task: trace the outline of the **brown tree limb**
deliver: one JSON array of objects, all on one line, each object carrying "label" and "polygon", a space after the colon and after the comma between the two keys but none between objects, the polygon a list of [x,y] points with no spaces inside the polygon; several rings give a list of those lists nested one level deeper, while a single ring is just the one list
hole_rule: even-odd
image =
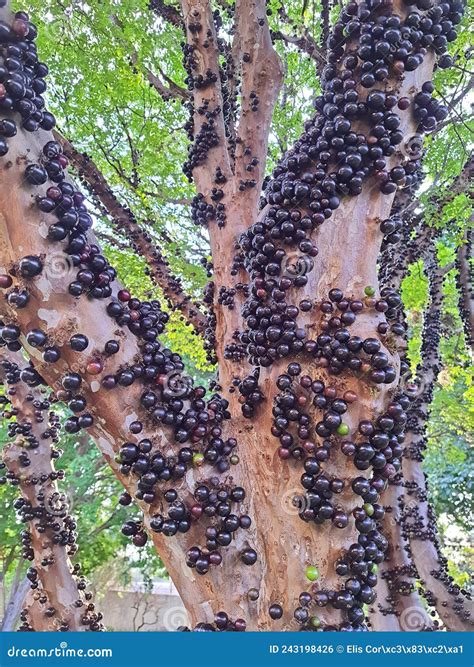
[{"label": "brown tree limb", "polygon": [[417,372],[416,385],[418,390],[410,407],[405,440],[405,454],[402,462],[404,497],[402,503],[402,530],[409,541],[410,551],[421,583],[429,593],[428,601],[435,609],[447,628],[453,631],[471,631],[474,626],[474,606],[469,595],[454,583],[447,571],[447,561],[441,554],[434,513],[429,503],[426,477],[422,469],[422,463],[427,443],[426,434],[426,425],[429,414],[434,388],[441,364],[439,349],[443,275],[436,258],[436,251],[434,250],[424,258],[429,281],[430,291],[430,302],[425,315],[422,340],[421,364]]},{"label": "brown tree limb", "polygon": [[[8,160],[2,162],[0,169],[0,270],[4,273],[14,269],[20,258],[28,255],[41,256],[46,264],[42,277],[28,282],[29,299],[27,308],[16,310],[9,305],[4,297],[0,301],[0,312],[7,322],[17,324],[25,334],[33,328],[45,331],[51,341],[61,348],[61,357],[57,363],[44,363],[40,350],[26,345],[26,349],[37,370],[48,384],[57,391],[62,391],[61,380],[67,373],[80,372],[84,379],[81,386],[81,393],[94,417],[94,423],[88,430],[116,476],[133,497],[136,492],[136,479],[121,473],[117,457],[121,444],[129,441],[131,436],[129,425],[139,414],[146,423],[140,437],[150,439],[155,447],[171,454],[174,440],[172,429],[152,422],[141,406],[142,385],[136,382],[123,391],[108,391],[97,379],[97,375],[87,376],[86,367],[91,356],[76,352],[66,343],[75,332],[87,335],[92,354],[101,354],[113,331],[113,322],[106,313],[105,303],[97,299],[73,299],[69,293],[70,264],[65,253],[55,247],[38,232],[43,217],[36,206],[31,185],[26,184],[24,173],[26,163],[39,162],[44,144],[53,139],[52,133],[40,131],[33,134],[20,131],[9,142]],[[214,618],[210,602],[209,579],[201,577],[188,568],[183,559],[187,548],[201,539],[201,529],[197,524],[186,536],[179,534],[172,540],[150,530],[154,543],[172,579],[179,583],[181,595],[196,622],[205,618]],[[104,358],[104,374],[116,374],[120,369],[132,367],[141,354],[137,339],[129,330],[119,330],[120,350],[117,354]],[[144,514],[144,522],[147,527],[152,516],[161,510],[162,502],[160,498],[153,506],[137,500]],[[223,567],[211,585],[214,591],[210,598],[217,597],[217,591],[223,590],[226,573]],[[194,473],[194,483],[210,474],[205,466],[201,473]],[[182,491],[193,485],[192,477],[176,486]],[[114,298],[123,286],[115,280],[112,284]],[[54,270],[53,265],[59,259],[63,271]],[[88,232],[89,243],[97,243],[94,235]],[[2,8],[0,17],[9,19],[9,14]],[[22,278],[16,281],[15,286],[26,286]],[[25,234],[25,229],[31,230],[31,234]]]},{"label": "brown tree limb", "polygon": [[181,6],[185,21],[188,53],[187,58],[188,77],[193,94],[193,104],[191,109],[193,130],[191,134],[193,142],[189,150],[189,159],[185,166],[185,173],[194,180],[198,193],[194,207],[207,205],[216,211],[218,206],[225,206],[218,225],[215,219],[209,229],[210,242],[213,267],[213,297],[208,299],[213,302],[216,321],[215,332],[209,331],[209,339],[218,341],[216,355],[219,364],[226,363],[224,350],[225,344],[240,329],[241,317],[239,308],[228,309],[218,303],[219,290],[231,288],[236,281],[233,272],[233,256],[236,250],[236,238],[254,221],[242,215],[236,206],[229,210],[229,198],[237,195],[233,171],[233,156],[227,141],[223,109],[222,83],[219,68],[219,50],[218,39],[209,0],[181,0]]},{"label": "brown tree limb", "polygon": [[237,0],[235,9],[236,23],[234,59],[238,54],[241,78],[241,105],[240,118],[237,130],[234,175],[234,198],[247,227],[253,222],[256,216],[258,203],[265,173],[268,145],[268,139],[272,116],[283,78],[282,64],[272,44],[264,0]]},{"label": "brown tree limb", "polygon": [[323,60],[326,61],[327,57],[328,47],[328,42],[330,34],[330,15],[331,5],[333,5],[334,0],[322,0],[322,19],[321,40],[321,44]]},{"label": "brown tree limb", "polygon": [[[190,100],[190,95],[188,91],[177,84],[165,74],[162,70],[158,68],[162,77],[167,82],[168,86],[166,86],[160,78],[148,67],[144,66],[143,70],[146,77],[151,86],[155,89],[165,102],[171,99],[178,99],[184,101]],[[138,62],[138,57],[134,54],[131,59],[133,66]]]},{"label": "brown tree limb", "polygon": [[206,325],[206,316],[202,312],[198,304],[194,303],[190,297],[184,293],[180,280],[172,274],[167,261],[159,249],[153,242],[149,233],[141,228],[131,210],[125,207],[120,203],[108,184],[104,176],[92,159],[87,154],[77,151],[71,143],[59,132],[55,132],[55,137],[83,181],[104,208],[105,214],[109,216],[117,230],[128,238],[147,263],[152,280],[159,286],[172,308],[181,311],[186,322],[190,323],[198,333],[202,332]]},{"label": "brown tree limb", "polygon": [[[195,142],[191,149],[194,154],[190,154],[190,167],[197,190],[205,196],[209,195],[213,187],[215,170],[219,168],[225,178],[231,178],[232,172],[226,141],[222,93],[222,85],[219,68],[219,50],[216,30],[209,0],[182,0],[181,5],[184,17],[187,40],[189,47],[189,68],[188,77],[193,78],[193,134]],[[204,161],[199,155],[204,148],[206,155]],[[203,146],[197,146],[195,141],[203,141]],[[205,137],[209,138],[212,142],[206,141]]]},{"label": "brown tree limb", "polygon": [[472,230],[468,228],[465,232],[464,236],[458,248],[455,264],[457,271],[457,278],[458,288],[460,296],[459,300],[467,345],[474,346],[474,320],[473,259]]},{"label": "brown tree limb", "polygon": [[[55,431],[52,423],[49,427],[43,413],[49,409],[49,402],[45,403],[47,396],[39,389],[30,389],[17,375],[26,365],[21,353],[0,350],[0,370],[7,388],[6,394],[10,401],[18,425],[16,438],[3,448],[2,457],[7,466],[9,478],[16,483],[26,504],[37,511],[36,515],[26,512],[30,537],[28,541],[23,540],[25,557],[34,562],[34,567],[28,571],[34,598],[38,603],[37,612],[42,621],[40,629],[82,631],[89,629],[100,629],[100,618],[84,609],[83,583],[78,578],[69,558],[76,550],[73,539],[75,523],[68,513],[65,497],[59,491],[55,480],[58,474],[53,467],[51,434]],[[60,531],[50,527],[56,523],[60,526]],[[62,544],[57,540],[58,536],[68,541]]]},{"label": "brown tree limb", "polygon": [[[427,613],[420,595],[419,576],[411,555],[409,540],[403,528],[404,514],[403,506],[404,496],[404,485],[403,474],[399,473],[395,479],[391,480],[382,497],[386,513],[383,522],[383,531],[389,541],[389,549],[386,559],[379,565],[380,577],[377,587],[377,602],[371,610],[371,623],[375,630],[389,630],[387,623],[387,612],[394,615],[400,624],[400,629],[404,631],[419,631],[433,628],[432,622]],[[381,279],[384,287],[390,287],[398,293],[411,265],[420,259],[431,257],[436,252],[434,242],[436,230],[427,226],[418,228],[412,236],[410,226],[406,223],[402,230],[402,239],[396,246],[388,245],[381,256]],[[404,322],[404,313],[402,309],[399,319]],[[406,207],[410,201],[409,197],[405,203]],[[400,211],[403,219],[404,209]],[[403,198],[399,197],[399,206]]]},{"label": "brown tree limb", "polygon": [[[401,256],[394,252],[385,254],[384,276],[387,284],[398,290],[410,265],[420,259],[424,261],[429,280],[430,300],[426,311],[423,330],[422,361],[417,373],[416,384],[407,384],[407,392],[418,386],[418,390],[412,397],[408,415],[402,471],[384,492],[383,501],[389,511],[384,518],[384,533],[389,539],[391,547],[388,557],[380,566],[377,603],[371,614],[373,629],[388,629],[383,611],[388,609],[393,613],[398,612],[403,631],[420,630],[432,627],[432,622],[420,598],[419,591],[426,597],[426,601],[450,630],[466,631],[472,628],[473,608],[469,598],[463,595],[447,574],[446,561],[441,553],[436,528],[436,519],[429,504],[426,478],[422,469],[423,452],[426,445],[426,425],[435,382],[440,368],[439,351],[443,277],[446,271],[437,262],[434,240],[437,233],[435,228],[425,226],[410,239],[410,227],[405,228]],[[384,581],[388,583],[388,591],[383,589]]]},{"label": "brown tree limb", "polygon": [[[258,204],[264,177],[268,150],[268,139],[274,107],[276,103],[283,78],[282,63],[272,44],[266,13],[266,3],[262,0],[237,0],[235,11],[235,33],[232,51],[234,78],[241,77],[241,96],[240,117],[236,131],[233,176],[224,187],[226,214],[232,225],[221,230],[210,228],[211,244],[213,251],[214,265],[217,290],[232,286],[236,282],[245,282],[246,278],[241,270],[234,279],[229,270],[232,265],[220,259],[218,244],[231,244],[227,251],[235,246],[235,239],[257,219]],[[243,304],[244,294],[242,290],[234,296],[235,304],[232,311],[226,311],[217,304],[215,309],[218,321],[218,329],[225,322],[228,332],[238,330],[241,326],[240,312]],[[217,355],[221,362],[225,354],[221,347]]]},{"label": "brown tree limb", "polygon": [[149,4],[149,8],[155,12],[159,16],[163,18],[168,22],[176,27],[183,27],[183,20],[181,15],[177,8],[167,3],[163,0],[151,0]]},{"label": "brown tree limb", "polygon": [[[423,449],[426,445],[425,433],[432,393],[439,368],[439,326],[443,277],[453,266],[440,267],[437,262],[434,240],[438,232],[435,227],[423,226],[424,211],[415,215],[411,212],[418,204],[417,200],[411,201],[411,196],[401,191],[393,207],[405,222],[404,235],[400,250],[388,245],[383,256],[383,274],[386,285],[398,290],[410,264],[423,258],[428,273],[430,289],[430,302],[426,311],[423,335],[422,363],[417,373],[421,393],[413,399],[409,414],[406,443],[406,455],[403,461],[402,474],[398,482],[390,485],[384,494],[384,503],[393,509],[386,517],[384,524],[385,533],[390,536],[393,551],[389,558],[381,564],[381,576],[392,583],[392,590],[389,596],[383,593],[380,579],[377,607],[372,621],[375,628],[384,629],[386,620],[380,614],[383,599],[388,599],[403,615],[406,630],[421,629],[432,622],[418,599],[413,599],[416,584],[420,585],[428,602],[449,629],[468,630],[472,627],[472,605],[447,574],[446,561],[441,552],[436,530],[436,520],[429,504],[426,477],[422,470]],[[472,156],[464,166],[460,174],[442,194],[435,193],[428,201],[429,207],[442,208],[460,193],[468,191],[472,178]],[[456,262],[460,277],[459,254],[465,245],[461,244]]]},{"label": "brown tree limb", "polygon": [[[271,42],[264,2],[260,0],[239,0],[235,12],[235,36],[232,49],[233,85],[240,73],[242,80],[242,101],[239,124],[236,133],[235,159],[226,147],[221,88],[218,80],[213,84],[194,89],[194,136],[199,137],[205,117],[198,110],[205,106],[214,116],[211,121],[218,145],[207,152],[205,166],[195,161],[192,167],[192,174],[199,193],[208,202],[217,182],[221,182],[226,217],[231,223],[224,225],[213,224],[209,228],[214,273],[215,295],[245,279],[241,271],[237,277],[233,274],[231,255],[236,251],[236,238],[256,220],[258,201],[264,176],[271,119],[282,78],[281,64]],[[193,76],[218,72],[217,58],[218,54],[217,38],[208,1],[182,3],[186,21],[188,40],[195,62],[191,72]],[[225,329],[226,335],[217,334],[218,345],[217,356],[220,363],[226,363],[224,345],[241,326],[240,308],[243,292],[235,296],[235,306],[230,310],[214,302],[218,333]],[[215,180],[216,169],[220,169],[223,178]]]}]

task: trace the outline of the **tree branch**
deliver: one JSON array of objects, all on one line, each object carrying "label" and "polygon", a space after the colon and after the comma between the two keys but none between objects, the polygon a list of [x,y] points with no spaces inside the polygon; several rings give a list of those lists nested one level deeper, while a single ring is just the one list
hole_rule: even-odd
[{"label": "tree branch", "polygon": [[273,112],[283,78],[283,69],[279,58],[272,45],[266,14],[266,4],[264,0],[237,0],[235,9],[236,23],[233,52],[234,62],[238,56],[241,79],[241,106],[240,119],[237,130],[234,176],[234,196],[242,218],[247,226],[255,220],[260,194],[265,173],[268,145],[268,140]]},{"label": "tree branch", "polygon": [[59,491],[55,481],[63,473],[55,471],[52,462],[52,445],[57,437],[57,422],[49,416],[49,425],[45,418],[50,406],[46,396],[38,389],[29,389],[21,379],[21,371],[26,365],[20,352],[0,351],[0,370],[7,388],[7,395],[13,407],[9,414],[16,417],[16,422],[11,424],[10,433],[15,439],[4,447],[2,457],[8,468],[8,479],[20,488],[23,500],[19,510],[20,516],[29,523],[29,537],[22,538],[24,558],[35,562],[29,569],[28,574],[41,617],[49,630],[65,630],[77,631],[102,629],[101,615],[84,609],[84,593],[85,583],[67,557],[74,555],[76,551],[74,540],[75,522],[69,514],[65,497]]},{"label": "tree branch", "polygon": [[171,307],[180,311],[187,322],[191,324],[199,334],[206,326],[207,318],[201,311],[199,305],[194,303],[184,292],[180,280],[172,274],[167,261],[159,249],[154,244],[149,233],[141,229],[134,215],[131,210],[122,206],[111,189],[102,173],[94,162],[87,154],[77,151],[69,141],[57,131],[55,137],[61,145],[65,154],[69,159],[83,181],[103,207],[104,213],[110,217],[116,229],[127,237],[135,249],[144,257],[150,271],[150,276],[163,292]]},{"label": "tree branch", "polygon": [[389,538],[391,548],[388,557],[380,566],[381,578],[388,582],[389,596],[378,586],[378,601],[371,617],[374,628],[381,630],[388,629],[382,611],[385,599],[392,605],[391,611],[398,614],[404,631],[432,628],[432,620],[427,613],[418,593],[419,587],[429,606],[434,608],[449,630],[471,630],[473,610],[469,597],[464,597],[447,573],[446,562],[440,551],[436,529],[436,520],[429,504],[426,478],[422,470],[423,452],[426,446],[426,426],[435,383],[440,367],[439,351],[443,277],[445,272],[437,262],[435,240],[437,228],[425,226],[410,239],[410,227],[404,228],[404,237],[400,243],[403,249],[401,258],[394,250],[385,253],[382,275],[386,285],[398,290],[410,264],[423,258],[429,281],[430,300],[425,314],[422,338],[422,359],[415,382],[406,382],[406,390],[411,396],[406,430],[404,455],[401,474],[392,481],[382,497],[388,511],[384,521],[384,532]]},{"label": "tree branch", "polygon": [[[190,99],[190,95],[188,91],[177,84],[164,74],[164,73],[159,67],[158,69],[161,75],[169,85],[167,87],[161,80],[149,67],[143,66],[143,70],[147,79],[150,84],[159,94],[165,102],[171,99],[179,99],[183,101],[186,101]],[[138,61],[138,57],[136,53],[131,56],[131,61],[133,65],[136,65]]]},{"label": "tree branch", "polygon": [[460,298],[459,298],[460,310],[464,327],[466,342],[470,346],[474,345],[474,304],[473,281],[473,270],[472,265],[473,261],[472,236],[472,229],[466,229],[463,239],[458,247],[455,265],[457,269],[457,281]]},{"label": "tree branch", "polygon": [[439,616],[450,631],[471,631],[474,625],[474,606],[468,593],[455,584],[447,571],[447,560],[442,556],[437,535],[436,520],[428,500],[427,478],[422,469],[422,463],[427,443],[426,434],[426,427],[436,379],[440,370],[440,326],[443,276],[434,249],[425,258],[425,265],[429,280],[430,302],[425,314],[422,339],[421,364],[417,372],[416,386],[417,391],[412,401],[408,415],[404,457],[402,462],[404,497],[402,503],[402,528],[409,541],[410,550],[420,581],[429,593],[428,602],[435,607]]},{"label": "tree branch", "polygon": [[[380,576],[377,585],[377,602],[370,610],[370,618],[373,629],[377,631],[391,631],[394,624],[398,624],[401,631],[416,631],[434,629],[432,622],[425,609],[425,605],[421,599],[418,573],[412,560],[408,538],[403,528],[404,513],[403,508],[403,476],[399,474],[396,478],[390,481],[382,496],[382,501],[386,512],[382,523],[383,531],[389,542],[389,548],[385,558],[379,567]],[[411,239],[411,227],[406,223],[401,231],[402,237],[397,245],[388,244],[381,253],[380,269],[379,273],[382,289],[390,289],[398,293],[411,265],[420,259],[435,251],[434,240],[436,230],[427,226],[417,230]],[[405,209],[399,210],[403,202],[407,207],[411,199],[402,195],[395,199],[393,208],[397,208],[403,219]],[[398,321],[406,327],[405,314],[403,309],[399,312]]]},{"label": "tree branch", "polygon": [[[23,344],[34,365],[29,374],[37,382],[45,381],[67,403],[74,397],[83,400],[88,410],[70,418],[71,433],[87,428],[114,473],[143,512],[144,518],[136,526],[137,541],[146,539],[146,529],[150,534],[170,576],[180,583],[180,591],[195,621],[214,617],[209,601],[209,580],[196,573],[184,562],[185,550],[203,540],[203,526],[190,516],[190,530],[185,536],[181,531],[171,539],[151,524],[152,517],[159,517],[164,510],[162,488],[169,478],[189,507],[194,502],[191,495],[196,485],[212,476],[213,465],[200,459],[216,439],[216,433],[230,417],[224,400],[214,393],[205,404],[202,400],[205,391],[200,388],[193,389],[183,373],[184,365],[180,358],[157,340],[168,318],[156,301],[142,302],[132,298],[115,278],[115,273],[100,253],[96,238],[90,229],[77,233],[75,229],[64,241],[51,240],[50,230],[63,216],[62,212],[44,213],[39,207],[47,192],[59,196],[49,179],[39,184],[35,177],[59,157],[50,131],[27,132],[19,123],[17,134],[8,140],[8,156],[0,162],[0,274],[2,278],[0,312],[14,339],[14,346]],[[135,442],[151,443],[152,450],[147,459],[162,456],[169,476],[160,478],[153,501],[137,486],[138,478],[118,457],[123,446]],[[25,337],[33,329],[39,330],[59,353],[59,359],[43,358],[43,350],[28,343]],[[85,224],[83,198],[67,179],[60,164],[62,187],[75,194],[73,212]],[[183,420],[182,416],[190,403],[197,406],[198,414],[203,421]],[[222,590],[226,577],[225,570],[218,568],[212,582],[216,592]],[[253,529],[233,540],[232,548],[240,552]],[[78,333],[86,339],[86,350],[73,346],[70,338]],[[80,379],[80,394],[64,387],[71,377]],[[79,281],[81,270],[93,275],[94,288]],[[0,19],[12,24],[12,16],[7,8],[1,8]],[[193,459],[177,459],[185,444]],[[80,257],[76,256],[70,244],[84,243]],[[30,275],[28,267],[38,267],[41,274]],[[236,443],[226,438],[223,443],[232,450]],[[119,346],[112,352],[107,350],[111,341]],[[155,375],[145,377],[144,365]],[[77,297],[81,284],[85,293]],[[27,298],[20,305],[19,296]],[[199,461],[194,466],[194,453]],[[7,335],[3,326],[1,336]]]},{"label": "tree branch", "polygon": [[321,71],[325,64],[324,55],[314,39],[305,29],[302,35],[289,35],[281,30],[277,30],[271,32],[272,39],[276,41],[281,41],[296,47],[302,52],[307,54],[311,59],[315,61],[318,71]]},{"label": "tree branch", "polygon": [[188,161],[185,170],[186,175],[193,178],[199,192],[207,197],[211,194],[216,169],[221,169],[224,178],[231,178],[232,174],[229,154],[227,149],[223,108],[222,89],[219,66],[219,49],[216,29],[209,0],[182,0],[181,4],[184,17],[188,48],[186,59],[188,75],[188,86],[193,94],[192,117],[192,134],[194,142],[190,148]]},{"label": "tree branch", "polygon": [[155,12],[159,16],[163,18],[168,22],[173,25],[177,27],[183,27],[183,20],[181,15],[179,11],[174,7],[168,4],[162,0],[151,0],[149,4],[149,8]]}]

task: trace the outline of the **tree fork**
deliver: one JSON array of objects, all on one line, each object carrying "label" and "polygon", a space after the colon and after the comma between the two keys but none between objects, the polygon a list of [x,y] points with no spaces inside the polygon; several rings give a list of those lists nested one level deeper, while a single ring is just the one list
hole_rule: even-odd
[{"label": "tree fork", "polygon": [[[236,345],[234,336],[242,327],[241,307],[245,294],[245,272],[233,265],[238,246],[238,238],[256,219],[258,212],[258,200],[264,176],[271,119],[283,76],[280,60],[272,45],[263,0],[240,0],[235,7],[235,34],[231,57],[235,77],[241,76],[242,100],[238,126],[229,144],[227,138],[230,122],[224,115],[223,85],[218,64],[219,49],[218,36],[209,2],[205,0],[183,0],[181,3],[188,45],[186,60],[193,100],[191,111],[191,121],[194,125],[193,140],[184,172],[195,181],[198,194],[194,202],[195,219],[198,224],[207,224],[206,217],[198,211],[205,202],[211,210],[216,201],[217,223],[211,222],[209,229],[213,268],[215,335],[211,337],[219,364],[219,381],[224,385],[230,381],[233,371],[225,345]],[[236,291],[231,309],[222,304],[222,298],[233,287]],[[198,156],[199,151],[206,154],[204,163]],[[204,79],[208,85],[200,85],[199,79]]]}]

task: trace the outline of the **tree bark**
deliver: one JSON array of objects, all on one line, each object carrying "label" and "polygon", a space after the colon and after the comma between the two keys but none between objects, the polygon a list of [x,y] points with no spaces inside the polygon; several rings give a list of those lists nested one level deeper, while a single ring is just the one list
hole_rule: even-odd
[{"label": "tree bark", "polygon": [[426,425],[429,414],[435,384],[441,365],[439,346],[443,275],[436,258],[436,252],[434,248],[425,258],[425,269],[429,277],[430,293],[430,303],[425,315],[422,348],[422,360],[417,377],[417,393],[410,408],[406,439],[405,455],[402,462],[403,480],[403,497],[401,503],[401,522],[403,537],[408,538],[409,548],[420,582],[428,590],[427,600],[435,609],[440,618],[448,629],[454,631],[469,631],[473,629],[474,607],[470,595],[454,583],[447,571],[447,561],[442,555],[440,550],[434,513],[429,503],[427,483],[422,464],[427,443],[426,434]]},{"label": "tree bark", "polygon": [[[380,575],[377,585],[377,598],[369,614],[371,625],[375,631],[388,631],[392,630],[417,631],[431,627],[431,623],[417,587],[418,575],[410,553],[409,543],[402,529],[403,474],[399,473],[395,479],[391,480],[382,495],[382,501],[386,512],[383,522],[383,532],[390,544],[385,559],[380,565],[379,570]],[[396,196],[392,210],[401,215],[404,220],[401,241],[395,245],[388,245],[382,250],[379,266],[379,277],[382,287],[393,289],[398,293],[411,265],[434,251],[433,238],[435,232],[433,228],[417,226],[411,238],[412,230],[406,217],[406,211],[412,200],[412,194],[403,192]],[[399,313],[399,319],[406,328],[405,314],[403,310]],[[400,355],[407,341],[400,340],[399,347]]]},{"label": "tree bark", "polygon": [[[386,612],[399,615],[402,631],[437,629],[439,622],[431,620],[435,612],[449,630],[468,631],[472,628],[473,605],[469,594],[455,585],[447,573],[446,560],[441,554],[433,511],[429,504],[426,476],[423,472],[422,465],[426,443],[426,427],[435,384],[440,368],[440,322],[443,294],[443,281],[444,269],[439,266],[436,256],[436,229],[424,226],[410,240],[410,227],[404,229],[402,262],[395,252],[385,258],[383,273],[384,281],[398,290],[411,264],[422,258],[429,283],[429,302],[424,315],[421,364],[413,381],[405,378],[406,387],[411,394],[412,401],[409,409],[401,473],[393,480],[382,496],[384,504],[389,511],[384,518],[384,532],[389,539],[390,549],[386,559],[381,565],[381,578],[378,585],[377,603],[371,614],[373,629],[386,629]],[[420,597],[420,591],[425,599],[424,604]]]}]

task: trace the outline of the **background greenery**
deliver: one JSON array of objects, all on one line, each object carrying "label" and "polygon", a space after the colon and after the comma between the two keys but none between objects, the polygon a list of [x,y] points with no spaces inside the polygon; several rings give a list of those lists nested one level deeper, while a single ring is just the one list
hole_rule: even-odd
[{"label": "background greenery", "polygon": [[[194,191],[180,170],[188,149],[184,127],[188,114],[181,100],[164,100],[148,82],[148,73],[156,74],[166,86],[168,78],[183,88],[185,74],[181,60],[181,31],[153,14],[144,0],[26,0],[15,7],[28,10],[39,27],[38,47],[42,58],[50,66],[48,101],[61,129],[77,149],[88,152],[105,175],[120,201],[129,207],[162,247],[174,272],[181,277],[186,290],[198,298],[207,278],[202,261],[210,260],[206,233],[192,226],[189,203]],[[472,211],[472,192],[462,192],[445,204],[429,205],[434,193],[442,201],[466,161],[472,137],[468,98],[464,93],[469,81],[469,46],[472,11],[470,7],[457,41],[450,45],[457,58],[454,69],[438,71],[434,77],[438,95],[454,105],[446,122],[427,139],[426,177],[419,196],[419,209],[424,210],[426,223],[439,228],[438,257],[446,271],[444,281],[442,371],[438,379],[429,424],[429,445],[424,465],[452,574],[463,584],[467,583],[474,553],[469,546],[470,520],[473,510],[473,466],[474,391],[469,382],[473,369],[459,315],[454,258]],[[78,522],[79,560],[90,579],[100,581],[104,567],[126,582],[135,566],[144,578],[166,576],[152,548],[134,549],[119,531],[126,511],[117,504],[120,487],[87,436],[63,435],[61,445],[65,453],[60,462],[66,473],[65,489]],[[312,113],[312,98],[319,88],[314,60],[280,39],[276,44],[285,64],[285,80],[275,111],[270,141],[268,169],[301,131],[303,120]],[[144,264],[114,230],[110,220],[96,209],[97,225],[106,253],[134,294],[161,296],[143,272]],[[321,29],[321,9],[318,0],[287,0],[285,7],[277,0],[269,0],[271,27],[290,37],[308,30],[318,42]],[[410,356],[414,370],[418,362],[424,309],[427,299],[427,280],[421,262],[413,265],[402,289],[410,327]],[[18,529],[12,502],[16,494],[9,486],[0,486],[0,571],[5,582],[5,593],[19,563]],[[201,382],[213,375],[201,344],[175,313],[166,332],[166,341],[182,354],[190,372]],[[224,36],[230,27],[228,12],[223,9]],[[6,424],[0,424],[0,442],[6,442]],[[230,6],[220,0],[219,7]]]}]

